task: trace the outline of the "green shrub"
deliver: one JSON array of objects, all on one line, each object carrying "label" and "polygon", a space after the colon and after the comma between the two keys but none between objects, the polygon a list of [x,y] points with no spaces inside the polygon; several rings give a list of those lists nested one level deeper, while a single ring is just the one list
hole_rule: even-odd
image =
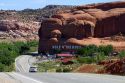
[{"label": "green shrub", "polygon": [[104,52],[105,55],[108,56],[110,52],[114,51],[113,50],[113,46],[112,45],[102,46],[102,45],[98,47],[98,52]]},{"label": "green shrub", "polygon": [[77,50],[76,54],[84,56],[92,56],[90,57],[94,56],[94,53],[99,53],[103,52],[105,56],[108,56],[109,53],[113,51],[113,47],[111,45],[103,46],[102,45],[98,47],[95,45],[86,45],[88,46],[84,46],[84,47]]},{"label": "green shrub", "polygon": [[4,70],[2,71],[7,72],[12,72],[14,69],[14,64],[12,64],[8,66],[4,66]]},{"label": "green shrub", "polygon": [[49,61],[47,62],[38,63],[38,71],[43,72],[51,72],[49,71],[56,72],[69,72],[73,70],[74,69],[78,68],[79,64],[76,64],[64,65],[60,62]]},{"label": "green shrub", "polygon": [[99,53],[95,56],[94,57],[93,62],[96,62],[97,63],[101,61],[106,59],[106,57],[104,53],[102,52],[100,53]]},{"label": "green shrub", "polygon": [[30,46],[25,42],[14,42],[14,44],[19,51],[19,54],[23,54],[27,52],[30,48]]},{"label": "green shrub", "polygon": [[95,45],[87,45],[89,46],[84,46],[84,47],[77,50],[77,54],[84,56],[93,56],[93,53],[98,52],[98,47]]},{"label": "green shrub", "polygon": [[121,51],[119,54],[119,58],[121,59],[125,57],[125,51]]},{"label": "green shrub", "polygon": [[63,72],[70,72],[72,70],[70,68],[66,67],[64,67],[63,70]]},{"label": "green shrub", "polygon": [[27,44],[28,45],[31,47],[35,47],[38,46],[38,41],[34,40],[32,41],[28,41]]},{"label": "green shrub", "polygon": [[74,63],[74,64],[78,64],[79,63],[78,60],[75,59],[70,61]]},{"label": "green shrub", "polygon": [[63,69],[61,67],[57,67],[59,68],[56,68],[56,72],[63,72]]},{"label": "green shrub", "polygon": [[78,59],[77,59],[79,63],[85,63],[89,64],[93,62],[93,61],[92,57],[88,57],[90,56],[86,57],[78,57]]},{"label": "green shrub", "polygon": [[3,72],[4,70],[5,65],[4,65],[0,63],[0,72]]}]

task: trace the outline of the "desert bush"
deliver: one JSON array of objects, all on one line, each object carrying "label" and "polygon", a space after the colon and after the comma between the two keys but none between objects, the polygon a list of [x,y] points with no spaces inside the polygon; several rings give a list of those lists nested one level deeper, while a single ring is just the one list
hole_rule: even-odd
[{"label": "desert bush", "polygon": [[73,63],[75,64],[65,65],[60,62],[51,61],[47,61],[47,62],[38,63],[37,66],[38,64],[38,71],[43,72],[49,72],[51,70],[56,70],[51,72],[69,72],[73,70],[74,69],[79,68],[77,67],[81,64],[77,64]]},{"label": "desert bush", "polygon": [[28,41],[27,44],[28,45],[31,47],[35,47],[38,46],[38,41],[34,40],[32,41]]},{"label": "desert bush", "polygon": [[91,57],[87,56],[88,57],[78,57],[78,59],[77,59],[79,63],[85,63],[89,64],[93,62],[93,59]]},{"label": "desert bush", "polygon": [[70,72],[72,70],[70,68],[66,67],[64,67],[63,70],[63,72]]},{"label": "desert bush", "polygon": [[78,60],[74,59],[75,60],[70,60],[75,64],[79,64]]},{"label": "desert bush", "polygon": [[114,51],[113,50],[113,46],[111,45],[104,46],[102,45],[98,47],[98,52],[104,52],[105,55],[108,56],[110,52]]},{"label": "desert bush", "polygon": [[86,45],[88,46],[84,46],[84,47],[77,50],[76,54],[83,56],[92,56],[90,57],[94,56],[94,53],[102,53],[103,52],[105,56],[108,56],[110,52],[114,51],[113,50],[113,47],[111,45],[103,46],[102,45],[98,47],[95,45]]},{"label": "desert bush", "polygon": [[121,59],[125,57],[125,51],[121,51],[119,54],[119,58]]},{"label": "desert bush", "polygon": [[98,47],[95,45],[87,45],[89,46],[85,46],[82,48],[78,49],[76,54],[78,54],[84,56],[92,56],[92,54],[98,51]]},{"label": "desert bush", "polygon": [[4,71],[4,67],[5,67],[1,62],[0,65],[0,72],[3,72]]},{"label": "desert bush", "polygon": [[63,72],[63,69],[61,67],[57,67],[59,68],[56,68],[56,72]]},{"label": "desert bush", "polygon": [[27,52],[30,48],[30,46],[25,42],[14,42],[14,44],[19,51],[19,54],[23,54]]},{"label": "desert bush", "polygon": [[61,64],[54,61],[46,61],[48,62],[43,62],[38,64],[39,66],[39,68],[38,68],[40,72],[47,72],[48,70],[55,69],[55,71],[58,66],[59,65]]},{"label": "desert bush", "polygon": [[106,57],[104,53],[102,52],[100,53],[96,53],[96,55],[92,56],[84,56],[86,57],[80,56],[78,57],[77,60],[79,63],[87,63],[88,64],[93,63],[97,63],[101,61],[106,59]]},{"label": "desert bush", "polygon": [[94,56],[93,61],[94,62],[98,63],[99,62],[106,59],[106,57],[104,53],[105,52],[102,52],[98,53],[96,54],[98,55]]}]

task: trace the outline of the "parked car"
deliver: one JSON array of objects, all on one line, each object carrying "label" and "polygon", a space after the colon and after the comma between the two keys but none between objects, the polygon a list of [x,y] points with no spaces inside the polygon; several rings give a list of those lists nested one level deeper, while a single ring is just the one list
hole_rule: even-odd
[{"label": "parked car", "polygon": [[29,72],[37,72],[38,71],[36,66],[32,66],[29,68]]},{"label": "parked car", "polygon": [[120,52],[114,51],[113,50],[110,54],[109,52],[109,56],[117,56],[119,53]]}]

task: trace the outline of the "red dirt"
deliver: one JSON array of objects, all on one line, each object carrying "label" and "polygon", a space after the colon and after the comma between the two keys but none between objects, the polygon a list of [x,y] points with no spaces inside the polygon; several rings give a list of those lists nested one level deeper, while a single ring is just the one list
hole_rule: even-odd
[{"label": "red dirt", "polygon": [[99,67],[102,67],[94,64],[87,64],[85,65],[84,65],[75,70],[75,72],[86,73],[96,73],[98,71]]}]

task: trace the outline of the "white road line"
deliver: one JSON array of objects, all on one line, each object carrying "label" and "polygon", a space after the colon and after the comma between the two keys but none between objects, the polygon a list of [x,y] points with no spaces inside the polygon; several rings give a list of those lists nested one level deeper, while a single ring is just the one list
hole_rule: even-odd
[{"label": "white road line", "polygon": [[23,75],[18,73],[13,72],[14,75],[18,76],[23,78],[34,82],[35,83],[45,83],[40,81],[39,81],[29,77]]}]

